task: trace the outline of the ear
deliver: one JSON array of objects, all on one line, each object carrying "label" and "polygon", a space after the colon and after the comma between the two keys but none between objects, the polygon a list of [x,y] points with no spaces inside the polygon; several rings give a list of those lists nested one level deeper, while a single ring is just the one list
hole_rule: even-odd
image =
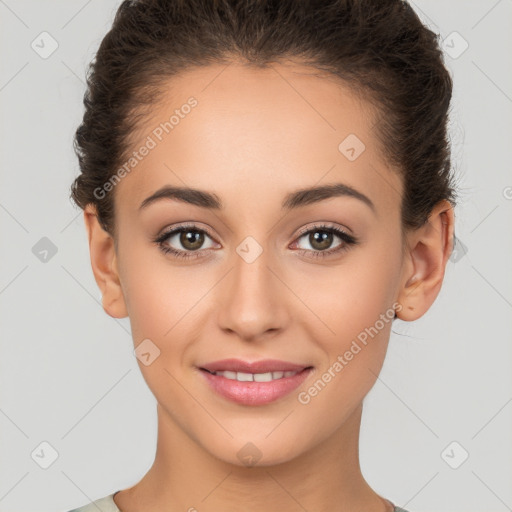
[{"label": "ear", "polygon": [[94,205],[90,204],[84,208],[84,218],[89,244],[91,264],[93,272],[96,282],[102,293],[102,306],[106,313],[112,317],[117,318],[123,318],[128,316],[125,302],[120,282],[117,265],[117,259],[115,249],[114,240],[110,234],[106,232],[98,221],[96,209]]},{"label": "ear", "polygon": [[403,267],[402,282],[398,297],[398,301],[403,307],[397,311],[397,317],[405,321],[412,321],[418,319],[430,308],[440,291],[444,276],[446,265],[453,249],[454,225],[454,214],[452,205],[448,201],[444,200],[436,204],[425,224],[416,230],[407,233],[405,261]]}]

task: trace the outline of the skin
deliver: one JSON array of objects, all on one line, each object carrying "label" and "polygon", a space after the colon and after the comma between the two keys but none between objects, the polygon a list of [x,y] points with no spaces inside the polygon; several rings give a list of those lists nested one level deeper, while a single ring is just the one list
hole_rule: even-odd
[{"label": "skin", "polygon": [[[374,384],[385,359],[392,321],[388,323],[307,405],[298,402],[298,392],[306,390],[350,347],[353,340],[395,305],[399,319],[412,322],[427,311],[439,293],[452,246],[454,219],[452,206],[444,200],[434,208],[427,224],[402,236],[400,213],[403,181],[385,162],[378,147],[371,106],[342,84],[314,74],[312,70],[297,63],[276,64],[270,69],[253,69],[236,62],[186,71],[168,82],[165,100],[157,105],[134,137],[134,151],[153,130],[193,95],[199,103],[115,188],[116,241],[100,227],[92,204],[84,212],[94,276],[103,294],[103,308],[114,319],[129,316],[135,348],[148,337],[161,353],[148,367],[137,360],[142,374],[158,403],[158,442],[154,464],[138,484],[115,494],[115,502],[123,512],[142,510],[236,512],[243,501],[245,511],[352,511],[385,512],[391,504],[371,489],[361,473],[358,454],[359,432],[363,400]],[[271,358],[314,366],[314,371],[297,390],[270,404],[259,406],[238,405],[212,392],[196,366],[232,356],[250,361]],[[187,221],[209,230],[197,259],[183,260],[164,254],[152,240],[167,229]],[[343,182],[371,198],[376,211],[354,197],[338,196],[288,212],[280,208],[285,195],[300,188]],[[225,205],[218,212],[166,198],[139,210],[142,201],[164,185],[188,186],[215,193]],[[326,258],[310,257],[322,249],[299,231],[320,222],[350,231],[360,242]],[[349,161],[337,148],[347,134],[355,134],[367,147],[355,161]],[[253,263],[247,263],[235,250],[248,235],[254,238],[264,251]],[[261,457],[253,468],[244,464],[236,455],[249,441],[257,447]],[[178,234],[165,242],[178,250],[193,252],[181,243]],[[329,249],[344,243],[334,234]]]}]

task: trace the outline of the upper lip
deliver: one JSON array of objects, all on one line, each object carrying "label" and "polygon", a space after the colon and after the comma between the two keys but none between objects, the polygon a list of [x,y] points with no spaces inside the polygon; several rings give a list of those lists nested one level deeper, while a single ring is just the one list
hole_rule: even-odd
[{"label": "upper lip", "polygon": [[297,364],[281,360],[269,359],[251,362],[249,362],[238,359],[230,358],[232,359],[224,359],[202,365],[200,368],[205,369],[211,372],[224,371],[230,371],[246,373],[262,373],[284,371],[300,371],[310,366],[308,365]]}]

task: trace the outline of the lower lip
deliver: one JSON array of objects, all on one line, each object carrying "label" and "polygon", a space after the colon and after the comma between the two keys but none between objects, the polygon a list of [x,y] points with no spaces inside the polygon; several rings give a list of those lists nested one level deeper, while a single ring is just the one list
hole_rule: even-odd
[{"label": "lower lip", "polygon": [[214,375],[205,370],[201,370],[211,388],[223,397],[240,404],[247,405],[262,405],[270,403],[284,397],[298,387],[308,376],[311,372],[313,368],[307,368],[290,377],[285,377],[268,382],[253,382],[255,381],[243,382],[226,378],[222,376]]}]

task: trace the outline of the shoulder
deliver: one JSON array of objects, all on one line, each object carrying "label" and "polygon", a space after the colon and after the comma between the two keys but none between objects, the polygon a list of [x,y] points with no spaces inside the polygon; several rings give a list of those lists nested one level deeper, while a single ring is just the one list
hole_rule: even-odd
[{"label": "shoulder", "polygon": [[87,504],[79,508],[74,509],[67,512],[98,512],[99,509],[102,512],[120,512],[119,508],[118,508],[113,499],[114,493],[107,496],[94,501]]}]

